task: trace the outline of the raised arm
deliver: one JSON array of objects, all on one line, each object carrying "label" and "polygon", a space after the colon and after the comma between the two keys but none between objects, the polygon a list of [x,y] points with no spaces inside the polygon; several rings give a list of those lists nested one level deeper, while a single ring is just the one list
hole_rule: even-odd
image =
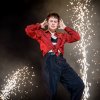
[{"label": "raised arm", "polygon": [[46,28],[45,27],[47,23],[45,19],[42,23],[31,24],[31,25],[26,26],[25,31],[28,36],[32,38],[37,39],[42,36],[42,28]]},{"label": "raised arm", "polygon": [[28,36],[32,38],[37,39],[40,35],[41,37],[41,31],[40,33],[41,26],[38,22],[37,24],[33,24],[26,26],[25,31]]},{"label": "raised arm", "polygon": [[79,40],[80,40],[80,36],[78,32],[77,32],[71,28],[66,26],[61,18],[59,25],[60,26],[59,29],[63,29],[67,32],[64,34],[63,35],[63,36],[65,40],[65,42],[66,42],[70,43],[75,42]]}]

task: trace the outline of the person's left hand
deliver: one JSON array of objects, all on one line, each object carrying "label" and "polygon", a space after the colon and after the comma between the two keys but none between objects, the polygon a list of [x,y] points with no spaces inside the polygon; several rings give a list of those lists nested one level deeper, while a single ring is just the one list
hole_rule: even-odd
[{"label": "person's left hand", "polygon": [[64,23],[62,19],[60,19],[59,24],[59,28],[57,29],[65,29],[66,25]]}]

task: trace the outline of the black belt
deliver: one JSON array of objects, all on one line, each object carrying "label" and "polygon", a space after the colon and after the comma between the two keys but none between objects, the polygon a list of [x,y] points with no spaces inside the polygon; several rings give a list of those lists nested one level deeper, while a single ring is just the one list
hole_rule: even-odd
[{"label": "black belt", "polygon": [[[53,55],[57,55],[53,52],[49,52],[46,54]],[[63,54],[61,53],[59,53],[59,56],[63,56]]]}]

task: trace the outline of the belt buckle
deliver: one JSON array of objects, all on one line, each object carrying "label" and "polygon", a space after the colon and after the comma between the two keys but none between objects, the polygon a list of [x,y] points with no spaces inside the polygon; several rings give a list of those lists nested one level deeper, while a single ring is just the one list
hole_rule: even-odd
[{"label": "belt buckle", "polygon": [[49,53],[52,55],[55,55],[55,53],[53,52]]}]

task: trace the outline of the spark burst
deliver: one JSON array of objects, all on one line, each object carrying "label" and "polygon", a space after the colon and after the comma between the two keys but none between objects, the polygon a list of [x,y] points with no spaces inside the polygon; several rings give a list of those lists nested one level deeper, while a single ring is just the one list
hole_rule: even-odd
[{"label": "spark burst", "polygon": [[89,88],[91,85],[92,84],[88,82],[87,77],[88,79],[87,74],[87,72],[89,68],[90,64],[87,61],[87,56],[88,52],[87,47],[91,45],[92,41],[91,38],[92,40],[92,35],[96,35],[92,33],[95,31],[93,31],[92,26],[90,19],[92,18],[95,13],[90,14],[89,6],[90,7],[91,7],[91,12],[93,12],[93,6],[91,6],[91,1],[92,0],[70,0],[70,5],[67,5],[68,8],[69,6],[72,7],[66,10],[71,12],[72,10],[72,15],[69,17],[71,17],[71,21],[73,25],[74,29],[75,29],[79,32],[81,36],[81,40],[77,42],[79,43],[72,49],[78,48],[78,51],[80,51],[75,53],[83,56],[81,57],[83,58],[78,59],[78,61],[77,61],[80,65],[82,68],[80,70],[81,76],[82,74],[82,79],[85,85],[85,88],[83,94],[84,94],[82,100],[86,100],[88,99],[90,95],[89,92]]},{"label": "spark burst", "polygon": [[[20,88],[23,86],[26,87],[26,85],[31,84],[29,85],[33,85],[32,80],[33,80],[33,76],[35,76],[34,72],[31,73],[29,70],[30,69],[26,66],[20,69],[15,70],[17,71],[12,71],[12,75],[10,74],[9,73],[7,77],[6,75],[5,83],[6,81],[6,84],[4,84],[1,91],[0,100],[5,100],[9,99],[11,94],[17,95],[16,94],[16,90],[18,90],[18,92],[22,93],[23,92]],[[29,93],[27,91],[23,91],[26,93]]]}]

